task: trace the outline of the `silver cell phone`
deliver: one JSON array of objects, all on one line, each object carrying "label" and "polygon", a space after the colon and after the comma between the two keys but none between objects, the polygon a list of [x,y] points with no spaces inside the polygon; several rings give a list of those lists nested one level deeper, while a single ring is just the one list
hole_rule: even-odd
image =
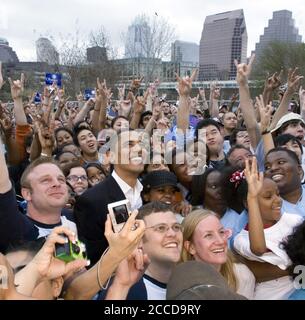
[{"label": "silver cell phone", "polygon": [[112,224],[114,232],[118,233],[119,232],[120,232],[123,227],[125,223],[128,219],[130,215],[131,211],[130,203],[128,199],[108,204],[108,209]]}]

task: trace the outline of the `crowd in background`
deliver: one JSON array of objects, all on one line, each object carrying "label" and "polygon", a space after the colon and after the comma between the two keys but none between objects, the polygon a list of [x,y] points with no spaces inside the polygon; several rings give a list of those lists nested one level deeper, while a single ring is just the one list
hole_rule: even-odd
[{"label": "crowd in background", "polygon": [[[302,287],[302,267],[305,262],[305,200],[303,187],[305,162],[305,94],[297,68],[289,70],[285,81],[282,72],[276,73],[266,79],[263,92],[257,97],[251,97],[248,82],[254,59],[252,54],[248,64],[235,62],[237,72],[236,79],[239,88],[229,104],[220,104],[220,89],[215,82],[211,83],[208,97],[202,88],[195,97],[191,97],[192,83],[197,75],[197,70],[189,77],[177,77],[177,102],[173,103],[160,94],[157,80],[144,90],[140,87],[143,78],[133,80],[128,87],[119,87],[117,100],[105,80],[97,79],[95,95],[86,99],[78,93],[76,103],[70,101],[63,88],[54,84],[44,87],[41,103],[23,97],[26,80],[23,74],[16,80],[8,78],[13,104],[0,102],[0,250],[1,268],[5,269],[0,288],[0,299],[126,299],[130,300],[181,299],[249,299],[292,300],[305,299],[305,292]],[[114,232],[107,205],[126,199],[130,207],[130,216],[120,232]],[[57,251],[60,245],[71,251],[66,260],[60,258]],[[0,70],[0,90],[4,81]],[[292,98],[299,103],[291,106]],[[281,102],[275,108],[274,100]],[[80,250],[82,243],[86,251]]]}]

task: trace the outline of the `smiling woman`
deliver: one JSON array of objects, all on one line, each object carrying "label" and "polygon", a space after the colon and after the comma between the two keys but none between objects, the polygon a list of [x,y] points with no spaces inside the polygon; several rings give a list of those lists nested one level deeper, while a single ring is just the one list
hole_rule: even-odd
[{"label": "smiling woman", "polygon": [[207,210],[199,209],[190,213],[183,221],[183,247],[181,259],[184,262],[191,260],[202,261],[210,264],[216,268],[223,276],[226,280],[230,288],[236,292],[250,299],[253,297],[255,282],[255,278],[249,269],[244,265],[236,262],[232,254],[228,249],[227,241],[231,234],[231,230],[225,230],[215,212]]}]

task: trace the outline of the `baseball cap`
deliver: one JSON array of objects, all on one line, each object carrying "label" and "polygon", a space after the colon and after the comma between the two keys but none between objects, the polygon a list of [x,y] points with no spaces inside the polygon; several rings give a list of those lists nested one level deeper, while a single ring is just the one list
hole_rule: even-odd
[{"label": "baseball cap", "polygon": [[293,120],[298,120],[302,122],[305,126],[305,123],[300,114],[295,113],[291,112],[286,114],[278,121],[278,122],[275,128],[271,130],[272,133],[276,132],[278,130],[287,122]]},{"label": "baseball cap", "polygon": [[166,296],[167,300],[248,300],[243,296],[237,294],[230,289],[226,281],[218,271],[212,266],[201,261],[188,261],[177,265],[173,271],[171,276],[167,285],[167,292]]},{"label": "baseball cap", "polygon": [[143,188],[146,192],[153,188],[157,188],[163,186],[172,186],[179,190],[177,186],[177,178],[175,174],[171,172],[164,170],[156,170],[149,173],[144,177],[142,182]]}]

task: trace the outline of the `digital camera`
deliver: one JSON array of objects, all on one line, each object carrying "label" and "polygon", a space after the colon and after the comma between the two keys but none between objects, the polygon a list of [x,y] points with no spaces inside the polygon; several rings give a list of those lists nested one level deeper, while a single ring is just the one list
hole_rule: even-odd
[{"label": "digital camera", "polygon": [[74,243],[72,243],[69,239],[68,242],[64,244],[55,244],[55,257],[66,262],[75,261],[73,260],[80,259],[87,259],[87,256],[85,244],[78,240]]}]

